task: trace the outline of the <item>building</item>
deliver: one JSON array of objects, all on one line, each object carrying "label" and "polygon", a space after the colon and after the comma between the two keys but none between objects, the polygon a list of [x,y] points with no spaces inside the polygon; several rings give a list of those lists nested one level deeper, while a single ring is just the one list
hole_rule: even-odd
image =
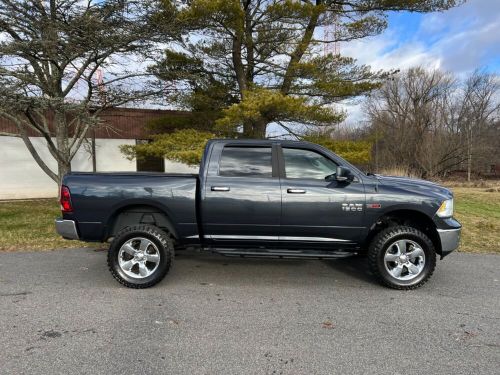
[{"label": "building", "polygon": [[[123,108],[108,109],[101,115],[102,125],[97,128],[89,134],[88,142],[82,146],[72,161],[72,171],[94,171],[100,172],[113,171],[156,171],[197,173],[197,168],[159,158],[147,158],[143,160],[127,160],[119,150],[119,146],[126,144],[132,145],[148,141],[149,134],[145,126],[150,120],[167,116],[183,116],[186,112],[176,111]],[[45,174],[34,160],[20,137],[0,136],[0,199],[16,199],[53,197],[57,196],[58,188],[56,183]],[[42,137],[38,137],[32,132],[31,140],[43,159],[53,171],[57,171],[56,161],[51,157]],[[17,133],[15,125],[7,120],[0,118],[0,132],[11,133]]]}]

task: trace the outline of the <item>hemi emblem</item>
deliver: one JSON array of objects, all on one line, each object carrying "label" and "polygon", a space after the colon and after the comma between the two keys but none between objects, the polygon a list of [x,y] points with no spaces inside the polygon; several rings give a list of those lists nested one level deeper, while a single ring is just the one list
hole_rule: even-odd
[{"label": "hemi emblem", "polygon": [[377,209],[381,208],[381,204],[377,203],[369,203],[371,204],[366,204],[367,209],[368,208]]}]

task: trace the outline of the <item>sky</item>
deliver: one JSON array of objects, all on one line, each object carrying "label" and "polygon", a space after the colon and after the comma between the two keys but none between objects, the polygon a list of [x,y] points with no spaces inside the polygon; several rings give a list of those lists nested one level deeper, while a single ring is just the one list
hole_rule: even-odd
[{"label": "sky", "polygon": [[[403,69],[419,65],[428,68],[438,68],[463,76],[478,68],[500,74],[500,0],[468,0],[464,4],[443,12],[426,13],[392,12],[388,14],[388,27],[384,32],[376,36],[340,44],[340,54],[356,58],[358,63],[370,65],[373,70],[384,70]],[[361,103],[362,97],[339,106],[348,112],[346,123],[353,126],[363,125],[364,119]],[[136,61],[123,64],[140,70],[144,68],[145,62]],[[110,68],[105,78],[106,80],[114,69],[123,69],[118,63],[115,68]],[[0,33],[0,41],[6,36]]]},{"label": "sky", "polygon": [[[388,28],[380,35],[340,45],[340,54],[357,58],[358,63],[369,65],[375,70],[403,69],[419,65],[429,68],[437,68],[463,76],[478,68],[500,74],[500,0],[469,0],[463,5],[443,12],[427,13],[393,12],[388,15]],[[349,115],[346,123],[355,125],[363,120],[363,115],[359,104],[345,106]]]}]

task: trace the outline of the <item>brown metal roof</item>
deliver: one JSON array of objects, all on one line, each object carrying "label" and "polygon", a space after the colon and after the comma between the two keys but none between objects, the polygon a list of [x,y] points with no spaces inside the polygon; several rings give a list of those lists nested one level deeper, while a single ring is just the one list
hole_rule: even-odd
[{"label": "brown metal roof", "polygon": [[[143,139],[148,138],[151,133],[145,126],[150,121],[158,118],[167,117],[180,117],[187,116],[190,112],[167,110],[146,109],[130,108],[113,108],[105,110],[101,113],[100,118],[102,122],[99,126],[95,128],[95,138],[102,138],[127,139]],[[0,117],[0,132],[18,134],[17,127],[10,120]],[[33,137],[40,136],[36,131],[29,129],[28,134]],[[51,116],[48,115],[49,123],[51,123]]]}]

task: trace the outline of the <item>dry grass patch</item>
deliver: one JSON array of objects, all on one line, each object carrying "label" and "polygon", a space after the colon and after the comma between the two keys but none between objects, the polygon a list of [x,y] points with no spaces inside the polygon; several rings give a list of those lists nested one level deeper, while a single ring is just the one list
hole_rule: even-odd
[{"label": "dry grass patch", "polygon": [[42,250],[75,247],[84,247],[88,245],[84,242],[64,240],[55,232],[54,221],[56,217],[61,216],[59,205],[56,199],[39,199],[35,200],[15,201],[4,201],[0,202],[0,251],[38,250]]},{"label": "dry grass patch", "polygon": [[500,253],[500,191],[492,188],[471,188],[457,187],[452,189],[455,196],[455,217],[463,224],[463,231],[460,251],[473,252],[491,252]]}]

